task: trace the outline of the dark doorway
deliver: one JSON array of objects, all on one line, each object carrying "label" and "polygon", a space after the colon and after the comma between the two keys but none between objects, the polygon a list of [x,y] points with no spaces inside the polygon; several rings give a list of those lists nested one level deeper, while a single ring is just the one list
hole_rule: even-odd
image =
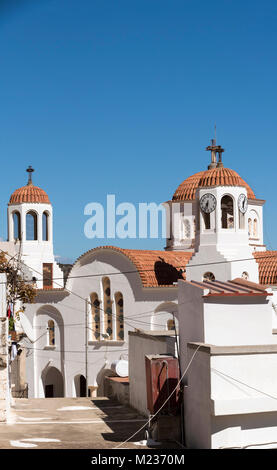
[{"label": "dark doorway", "polygon": [[82,374],[80,377],[80,397],[86,397],[86,387],[87,389],[86,379]]},{"label": "dark doorway", "polygon": [[45,398],[50,398],[54,397],[54,388],[53,384],[49,385],[45,385]]},{"label": "dark doorway", "polygon": [[50,367],[47,371],[44,381],[44,385],[45,397],[49,398],[56,397],[63,397],[64,395],[64,390],[63,377],[61,373],[58,369],[54,367]]}]

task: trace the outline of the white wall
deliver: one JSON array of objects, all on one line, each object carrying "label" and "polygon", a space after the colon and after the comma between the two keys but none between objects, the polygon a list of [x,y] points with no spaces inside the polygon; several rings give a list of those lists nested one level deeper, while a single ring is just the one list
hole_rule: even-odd
[{"label": "white wall", "polygon": [[[124,300],[124,313],[125,321],[123,341],[109,340],[93,341],[89,329],[88,358],[88,385],[98,386],[98,394],[103,394],[103,387],[104,377],[110,374],[110,366],[113,361],[128,357],[128,331],[132,331],[136,328],[145,329],[151,329],[151,318],[156,314],[154,329],[164,329],[166,318],[162,317],[169,310],[165,310],[166,306],[176,303],[177,297],[177,287],[143,288],[138,273],[121,274],[126,271],[134,271],[134,265],[122,254],[109,249],[99,249],[82,257],[74,266],[71,272],[67,288],[74,293],[62,292],[40,292],[35,303],[27,306],[24,316],[32,325],[39,311],[44,311],[43,324],[47,324],[49,306],[55,307],[61,316],[63,322],[64,340],[63,354],[58,346],[54,349],[45,349],[45,336],[34,343],[29,342],[28,346],[33,352],[27,359],[27,367],[33,372],[28,375],[30,396],[43,396],[41,375],[50,359],[64,375],[66,396],[76,396],[74,378],[79,374],[85,375],[86,307],[84,299],[89,299],[90,293],[97,292],[101,300],[102,297],[102,279],[106,274],[110,279],[112,300],[116,292],[122,292]],[[112,305],[114,320],[115,318],[115,301]],[[92,327],[89,313],[88,318],[88,328]],[[158,315],[153,312],[163,310],[163,315]],[[37,340],[39,330],[35,329],[36,338]],[[103,303],[99,306],[103,309]]]},{"label": "white wall", "polygon": [[[216,347],[205,344],[197,351],[188,371],[186,380],[188,385],[185,391],[185,414],[186,444],[189,448],[226,448],[245,447],[253,445],[260,446],[273,442],[270,447],[277,447],[277,376],[273,372],[277,366],[277,345],[271,346]],[[188,344],[188,354],[190,358],[196,349],[197,345]]]},{"label": "white wall", "polygon": [[209,290],[205,291],[184,281],[178,280],[179,289],[178,298],[180,341],[185,356],[186,346],[187,342],[200,342],[217,345],[234,345],[275,344],[277,341],[277,335],[272,334],[272,305],[271,296],[265,297],[244,296],[224,297],[203,297]]},{"label": "white wall", "polygon": [[243,354],[228,354],[221,356],[211,356],[211,397],[213,403],[212,448],[225,447],[243,447],[248,445],[269,443],[277,441],[277,375],[271,372],[277,369],[277,346],[274,351]]},{"label": "white wall", "polygon": [[270,303],[270,296],[267,300],[263,297],[231,297],[228,301],[228,297],[211,299],[204,299],[204,317],[205,327],[204,342],[209,344],[220,345],[248,345],[277,343],[276,335],[272,335],[272,311]]}]

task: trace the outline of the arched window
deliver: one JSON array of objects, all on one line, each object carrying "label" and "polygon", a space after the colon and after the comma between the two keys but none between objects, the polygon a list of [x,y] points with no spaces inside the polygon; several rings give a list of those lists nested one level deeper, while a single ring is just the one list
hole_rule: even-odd
[{"label": "arched window", "polygon": [[16,211],[16,212],[13,213],[13,231],[14,239],[17,240],[21,240],[21,222],[20,213]]},{"label": "arched window", "polygon": [[100,304],[97,293],[93,293],[90,297],[91,304],[92,324],[92,336],[93,340],[100,340],[100,310],[99,308]]},{"label": "arched window", "polygon": [[253,222],[253,236],[254,238],[258,238],[258,222],[256,217]]},{"label": "arched window", "polygon": [[187,219],[186,218],[183,222],[183,239],[190,239],[191,237],[191,232],[190,221]]},{"label": "arched window", "polygon": [[116,312],[116,334],[117,340],[124,340],[124,318],[123,301],[123,297],[122,293],[118,292],[115,294]]},{"label": "arched window", "polygon": [[26,214],[26,240],[37,240],[37,214],[33,211],[31,211]]},{"label": "arched window", "polygon": [[248,234],[251,238],[252,232],[252,221],[250,217],[248,220]]},{"label": "arched window", "polygon": [[233,204],[233,200],[231,196],[225,195],[221,200],[221,225],[223,229],[230,229],[234,228],[234,215]]},{"label": "arched window", "polygon": [[112,339],[113,330],[112,325],[112,306],[111,295],[110,282],[109,278],[105,277],[102,281],[103,290],[104,298],[104,334],[107,335],[106,339]]},{"label": "arched window", "polygon": [[203,276],[203,281],[214,281],[215,279],[215,277],[213,273],[211,272],[206,272]]},{"label": "arched window", "polygon": [[43,241],[48,241],[49,239],[49,225],[48,227],[49,216],[47,212],[44,212],[42,216],[42,237]]},{"label": "arched window", "polygon": [[51,346],[55,346],[55,327],[54,322],[53,320],[49,320],[48,323],[48,345]]},{"label": "arched window", "polygon": [[248,280],[249,278],[249,274],[245,271],[243,272],[241,278],[242,276],[242,279]]}]

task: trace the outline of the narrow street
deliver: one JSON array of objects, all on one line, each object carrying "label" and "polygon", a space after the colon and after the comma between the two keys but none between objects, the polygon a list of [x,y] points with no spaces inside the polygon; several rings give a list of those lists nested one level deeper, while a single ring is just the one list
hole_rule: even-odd
[{"label": "narrow street", "polygon": [[[138,414],[132,409],[106,398],[45,398],[41,399],[15,399],[14,407],[12,407],[8,424],[0,424],[0,449],[78,449],[112,449],[127,439],[140,428],[146,421],[145,417]],[[143,441],[145,434],[145,430],[141,430],[130,442],[124,444],[121,448],[138,449],[148,449]],[[178,448],[178,444],[168,443],[161,448]]]}]

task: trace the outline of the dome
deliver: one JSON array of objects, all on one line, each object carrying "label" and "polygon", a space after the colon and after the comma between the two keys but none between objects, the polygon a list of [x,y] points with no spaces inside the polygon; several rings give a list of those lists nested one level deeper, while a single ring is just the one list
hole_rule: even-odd
[{"label": "dome", "polygon": [[238,173],[233,170],[227,168],[221,167],[217,167],[202,171],[197,173],[189,177],[182,182],[177,189],[174,194],[172,200],[175,201],[180,201],[191,200],[195,199],[196,189],[202,187],[227,186],[241,186],[247,189],[247,193],[248,199],[256,199],[253,191],[247,183],[240,177]]},{"label": "dome", "polygon": [[27,185],[15,190],[11,196],[9,202],[9,204],[32,203],[41,203],[50,204],[50,201],[46,192],[42,189],[36,186],[32,185]]},{"label": "dome", "polygon": [[9,201],[9,205],[13,204],[28,203],[39,203],[50,204],[50,201],[46,192],[42,189],[38,187],[33,185],[32,180],[32,175],[33,169],[30,165],[27,170],[29,176],[27,185],[15,190],[11,196]]}]

